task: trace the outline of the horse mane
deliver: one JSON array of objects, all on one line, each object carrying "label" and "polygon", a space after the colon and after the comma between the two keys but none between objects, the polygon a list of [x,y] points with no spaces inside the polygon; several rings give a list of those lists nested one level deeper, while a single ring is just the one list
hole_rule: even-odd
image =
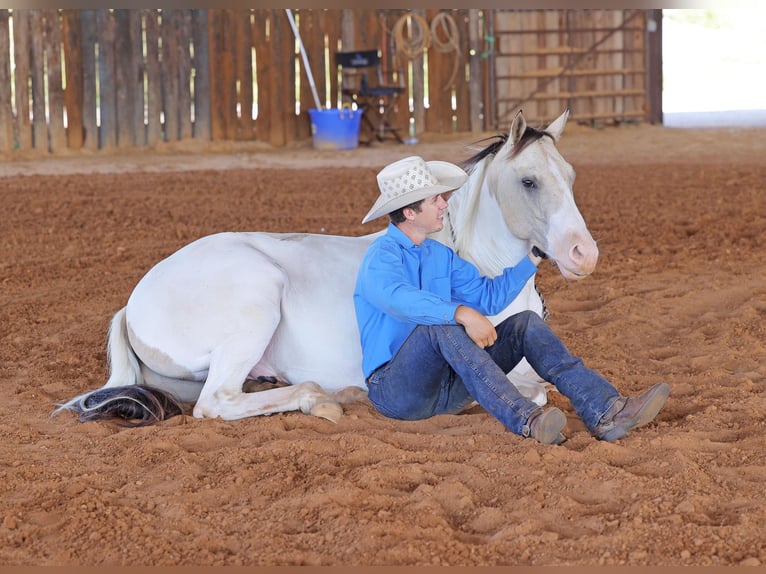
[{"label": "horse mane", "polygon": [[[499,150],[507,144],[509,137],[509,133],[498,133],[498,134],[477,141],[476,144],[480,144],[484,142],[491,142],[473,156],[463,161],[460,166],[467,172],[470,173],[480,161],[490,156],[494,156]],[[544,130],[537,129],[527,125],[523,135],[513,147],[511,153],[511,158],[515,157],[533,142],[538,140],[545,136],[549,137],[553,140],[553,135]]]}]

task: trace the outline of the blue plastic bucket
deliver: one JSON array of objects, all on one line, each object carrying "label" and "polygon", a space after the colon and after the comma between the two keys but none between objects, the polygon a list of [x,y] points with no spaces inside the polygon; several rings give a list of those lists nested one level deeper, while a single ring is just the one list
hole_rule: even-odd
[{"label": "blue plastic bucket", "polygon": [[309,109],[313,145],[314,149],[338,150],[346,150],[358,147],[362,110],[348,108],[340,109]]}]

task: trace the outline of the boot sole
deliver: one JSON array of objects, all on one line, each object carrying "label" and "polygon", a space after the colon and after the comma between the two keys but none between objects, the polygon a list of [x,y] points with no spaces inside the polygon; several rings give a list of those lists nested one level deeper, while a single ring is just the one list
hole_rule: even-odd
[{"label": "boot sole", "polygon": [[562,431],[566,425],[567,420],[565,414],[559,409],[554,407],[547,410],[537,418],[532,437],[540,443],[550,445],[556,445],[564,442],[564,437]]},{"label": "boot sole", "polygon": [[647,424],[653,420],[664,405],[668,398],[670,393],[670,386],[665,383],[658,383],[648,391],[650,397],[646,402],[641,410],[637,412],[635,417],[631,420],[626,421],[622,424],[614,427],[605,433],[600,439],[609,442],[622,438],[628,434],[631,430]]}]

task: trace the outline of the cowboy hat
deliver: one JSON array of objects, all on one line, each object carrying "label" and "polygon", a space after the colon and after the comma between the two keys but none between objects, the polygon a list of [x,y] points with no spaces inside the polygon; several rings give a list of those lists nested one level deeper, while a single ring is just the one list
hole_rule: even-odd
[{"label": "cowboy hat", "polygon": [[455,190],[463,185],[467,178],[466,172],[456,165],[442,161],[433,161],[425,162],[420,156],[410,156],[390,164],[382,169],[377,175],[377,180],[381,195],[361,222],[366,223],[381,216],[386,215],[401,208],[431,196]]}]

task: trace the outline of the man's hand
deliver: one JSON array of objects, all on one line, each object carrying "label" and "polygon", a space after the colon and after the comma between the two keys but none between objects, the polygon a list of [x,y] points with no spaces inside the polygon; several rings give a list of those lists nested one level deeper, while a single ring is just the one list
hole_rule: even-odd
[{"label": "man's hand", "polygon": [[455,316],[455,321],[464,327],[468,335],[479,347],[484,348],[491,346],[497,340],[497,334],[494,325],[482,314],[472,308],[461,305],[456,309]]}]

